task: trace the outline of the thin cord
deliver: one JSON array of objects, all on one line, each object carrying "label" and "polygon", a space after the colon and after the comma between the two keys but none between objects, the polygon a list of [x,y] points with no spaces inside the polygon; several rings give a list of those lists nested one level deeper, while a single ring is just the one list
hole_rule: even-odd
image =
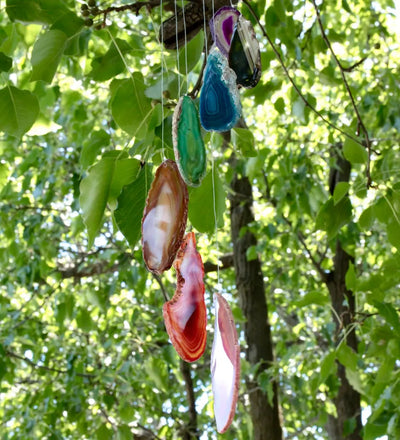
[{"label": "thin cord", "polygon": [[203,26],[204,30],[205,46],[205,57],[209,56],[208,55],[208,38],[207,34],[206,17],[205,4],[205,0],[202,1],[203,11]]},{"label": "thin cord", "polygon": [[215,239],[217,255],[217,289],[220,290],[220,278],[219,259],[219,254],[218,233],[217,215],[216,210],[216,201],[215,180],[215,174],[214,159],[214,155],[212,154],[212,179],[213,201],[213,210],[214,214],[215,230]]},{"label": "thin cord", "polygon": [[164,148],[164,64],[164,50],[163,46],[164,42],[164,32],[162,20],[163,4],[163,0],[160,0],[160,11],[161,41],[160,43],[161,47],[161,114],[162,118],[161,127],[162,154],[163,160],[164,162],[166,160]]},{"label": "thin cord", "polygon": [[177,60],[178,80],[178,95],[180,95],[181,84],[180,79],[180,69],[179,52],[179,48],[178,29],[178,19],[177,4],[177,0],[175,0],[174,3],[175,23],[176,43],[176,56]]},{"label": "thin cord", "polygon": [[185,69],[187,88],[186,93],[188,94],[189,85],[188,76],[188,67],[187,48],[187,37],[186,24],[185,13],[184,0],[182,0],[182,12],[183,16],[184,32],[184,38],[185,46],[184,44],[185,63]]},{"label": "thin cord", "polygon": [[215,20],[214,22],[215,9],[214,0],[212,0],[212,9],[213,25],[214,29],[213,30],[215,36]]}]

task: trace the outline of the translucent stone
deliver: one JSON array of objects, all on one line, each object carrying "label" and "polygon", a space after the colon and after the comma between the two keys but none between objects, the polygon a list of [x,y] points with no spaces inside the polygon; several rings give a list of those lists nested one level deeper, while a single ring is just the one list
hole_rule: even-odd
[{"label": "translucent stone", "polygon": [[229,66],[235,71],[237,78],[237,83],[247,88],[255,87],[259,80],[261,75],[261,58],[259,44],[252,26],[249,21],[240,16],[238,19],[234,29],[229,52]]},{"label": "translucent stone", "polygon": [[215,321],[214,338],[211,356],[211,367],[212,387],[214,399],[214,411],[218,433],[223,433],[228,429],[233,419],[236,407],[239,387],[240,369],[240,349],[238,341],[237,333],[231,310],[226,300],[219,293],[214,293],[215,315]]},{"label": "translucent stone", "polygon": [[188,96],[183,96],[179,101],[175,109],[173,117],[173,142],[175,155],[175,159],[177,163],[183,179],[189,186],[199,186],[205,174],[206,170],[206,153],[204,144],[201,135],[200,124],[197,109],[192,99]]},{"label": "translucent stone", "polygon": [[206,326],[207,322],[206,307],[204,299],[204,295],[205,289],[203,280],[204,276],[204,270],[202,260],[200,255],[196,249],[196,242],[194,233],[190,232],[186,236],[178,252],[174,265],[177,275],[177,287],[174,297],[163,305],[163,315],[167,331],[172,343],[180,357],[187,362],[192,362],[197,360],[203,355],[206,344]]},{"label": "translucent stone", "polygon": [[208,56],[200,98],[200,118],[201,124],[205,130],[221,132],[229,130],[235,126],[241,114],[241,105],[238,90],[236,84],[236,74],[229,68],[227,60],[216,47],[213,47]]},{"label": "translucent stone", "polygon": [[188,206],[188,193],[186,185],[182,179],[177,166],[175,162],[171,160],[166,160],[158,167],[152,184],[148,194],[142,220],[142,247],[144,260],[148,269],[154,273],[159,274],[171,267],[183,238],[186,226]]},{"label": "translucent stone", "polygon": [[217,11],[211,19],[209,24],[212,37],[215,43],[222,53],[228,58],[228,55],[234,28],[240,14],[239,11],[232,7],[224,6]]}]

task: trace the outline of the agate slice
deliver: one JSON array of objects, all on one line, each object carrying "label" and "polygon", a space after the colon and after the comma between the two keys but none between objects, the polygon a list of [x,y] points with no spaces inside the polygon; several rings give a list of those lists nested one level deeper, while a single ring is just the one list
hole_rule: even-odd
[{"label": "agate slice", "polygon": [[214,338],[211,356],[211,365],[212,387],[214,399],[214,411],[218,433],[223,433],[228,429],[233,419],[236,407],[238,395],[240,371],[240,349],[236,329],[230,308],[226,300],[219,293],[214,293],[215,313],[215,323]]},{"label": "agate slice", "polygon": [[241,85],[247,88],[255,87],[259,80],[261,75],[261,58],[259,44],[256,38],[254,30],[250,22],[241,16],[237,20],[234,30],[229,51],[229,66],[235,71],[237,78],[237,84]]},{"label": "agate slice", "polygon": [[142,245],[144,261],[148,269],[153,273],[160,274],[171,267],[183,238],[186,226],[188,206],[188,192],[185,184],[181,177],[177,166],[175,162],[171,160],[166,160],[158,167],[152,184],[148,194],[142,220]]},{"label": "agate slice", "polygon": [[207,61],[204,77],[204,81],[200,97],[200,118],[201,124],[205,130],[221,132],[229,130],[235,126],[241,114],[241,107],[239,93],[236,84],[236,74],[229,68],[227,60],[215,46],[210,52]]},{"label": "agate slice", "polygon": [[172,343],[180,357],[187,362],[192,362],[197,360],[203,355],[206,344],[206,326],[207,322],[206,307],[204,299],[204,295],[205,289],[203,280],[204,276],[204,270],[201,255],[197,252],[194,232],[190,232],[186,236],[178,252],[174,265],[177,275],[177,287],[174,297],[163,305],[163,315],[167,331]]},{"label": "agate slice", "polygon": [[206,170],[206,153],[204,144],[201,135],[200,126],[197,109],[192,99],[188,96],[183,96],[179,101],[175,109],[173,117],[173,140],[175,159],[178,165],[182,177],[187,184],[191,186],[199,186],[205,174]]},{"label": "agate slice", "polygon": [[228,57],[229,50],[234,29],[235,26],[240,14],[234,7],[224,6],[217,11],[214,15],[209,24],[212,37],[215,43],[222,53],[223,54]]}]

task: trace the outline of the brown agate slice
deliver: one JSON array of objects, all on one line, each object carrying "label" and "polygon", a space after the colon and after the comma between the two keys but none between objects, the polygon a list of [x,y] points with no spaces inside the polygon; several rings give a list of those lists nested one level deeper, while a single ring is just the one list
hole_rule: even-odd
[{"label": "brown agate slice", "polygon": [[177,287],[174,297],[163,305],[163,314],[167,331],[172,343],[180,357],[187,362],[192,362],[197,360],[203,355],[206,344],[206,326],[207,322],[206,307],[204,299],[204,295],[205,289],[203,280],[204,276],[204,269],[201,257],[196,248],[196,242],[194,233],[190,232],[186,236],[177,255],[174,265],[177,275]]},{"label": "brown agate slice", "polygon": [[240,349],[238,341],[237,333],[231,310],[226,300],[219,293],[214,293],[215,313],[215,323],[214,338],[211,356],[211,365],[212,387],[214,399],[214,411],[218,433],[223,433],[228,429],[233,419],[236,407],[238,395],[240,371]]},{"label": "brown agate slice", "polygon": [[171,160],[166,160],[158,167],[152,184],[148,194],[142,221],[142,244],[144,260],[148,269],[153,273],[160,274],[171,267],[183,238],[186,226],[188,206],[188,193],[186,185],[181,177],[177,166],[175,162]]}]

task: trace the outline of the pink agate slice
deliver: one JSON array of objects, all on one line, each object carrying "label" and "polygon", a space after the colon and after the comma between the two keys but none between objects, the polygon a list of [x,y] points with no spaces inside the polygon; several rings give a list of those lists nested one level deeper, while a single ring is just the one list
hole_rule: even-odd
[{"label": "pink agate slice", "polygon": [[207,336],[206,331],[207,318],[204,297],[205,288],[203,280],[204,276],[204,269],[201,257],[196,248],[195,234],[190,231],[186,236],[178,252],[174,265],[177,275],[177,287],[174,297],[163,305],[163,315],[167,331],[173,345],[180,357],[187,362],[193,362],[200,358],[203,354],[205,349]]},{"label": "pink agate slice", "polygon": [[228,55],[231,43],[231,40],[236,23],[240,15],[239,11],[232,7],[224,6],[217,11],[211,19],[209,24],[211,33],[214,41],[217,46],[222,53],[228,58]]},{"label": "pink agate slice", "polygon": [[142,245],[144,261],[148,269],[152,272],[159,274],[171,267],[183,238],[186,226],[188,206],[188,193],[186,185],[181,177],[177,166],[175,162],[171,160],[166,160],[158,167],[152,184],[148,194],[142,220]]},{"label": "pink agate slice", "polygon": [[219,293],[214,293],[215,313],[215,323],[214,338],[211,356],[211,364],[212,386],[214,401],[214,411],[218,433],[224,433],[229,427],[233,419],[236,407],[239,387],[240,367],[240,349],[238,341],[237,333],[231,310],[226,300]]}]

